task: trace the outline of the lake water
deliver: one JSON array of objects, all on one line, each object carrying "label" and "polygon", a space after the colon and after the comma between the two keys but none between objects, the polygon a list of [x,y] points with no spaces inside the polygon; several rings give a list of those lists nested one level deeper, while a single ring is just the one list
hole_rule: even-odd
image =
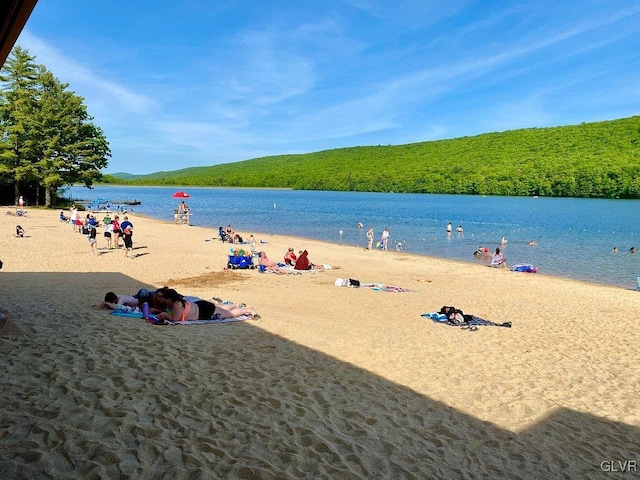
[{"label": "lake water", "polygon": [[[636,276],[640,275],[640,254],[629,254],[630,246],[640,247],[640,200],[616,200],[409,194],[275,190],[267,189],[184,188],[192,197],[186,200],[192,213],[192,224],[215,228],[231,224],[237,231],[254,233],[257,240],[268,240],[268,234],[291,235],[350,245],[366,246],[366,229],[373,225],[377,242],[385,226],[391,231],[389,249],[394,251],[399,242],[404,252],[480,263],[472,254],[479,245],[495,250],[503,235],[508,241],[503,249],[509,265],[526,262],[538,267],[540,273],[635,289]],[[134,211],[162,220],[171,221],[179,201],[171,196],[179,187],[140,187],[100,186],[90,189],[73,186],[66,195],[79,200],[139,200],[141,205],[133,207]],[[446,224],[453,223],[453,235],[446,235]],[[455,232],[459,224],[465,229],[461,235]],[[533,247],[528,244],[532,238],[539,244]],[[618,246],[619,254],[611,253],[614,246]],[[363,230],[356,227],[360,221],[364,226]]]}]

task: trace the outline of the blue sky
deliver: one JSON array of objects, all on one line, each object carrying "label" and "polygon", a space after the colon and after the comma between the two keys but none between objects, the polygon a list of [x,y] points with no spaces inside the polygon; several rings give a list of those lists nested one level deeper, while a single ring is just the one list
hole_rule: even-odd
[{"label": "blue sky", "polygon": [[105,172],[146,173],[231,162],[284,153],[305,153],[348,146],[402,144],[531,127],[559,126],[640,115],[640,2],[625,0],[544,0],[526,1],[404,0],[242,1],[181,0],[95,1],[39,0],[17,43],[84,99],[90,113],[107,136],[113,155]]}]

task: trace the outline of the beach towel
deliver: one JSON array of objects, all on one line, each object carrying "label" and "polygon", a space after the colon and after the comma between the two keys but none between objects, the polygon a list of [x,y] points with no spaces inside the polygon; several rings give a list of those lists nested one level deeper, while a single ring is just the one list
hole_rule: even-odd
[{"label": "beach towel", "polygon": [[110,312],[110,315],[124,317],[139,318],[140,320],[143,316],[143,315],[141,311],[128,311],[118,310],[114,310]]},{"label": "beach towel", "polygon": [[494,326],[511,328],[512,324],[509,322],[497,323],[483,319],[474,315],[465,315],[465,319],[464,323],[460,324],[450,320],[447,315],[439,312],[433,312],[431,313],[427,313],[421,314],[421,317],[428,318],[437,323],[446,324],[452,326],[460,326],[464,328],[475,327],[474,330],[479,326]]},{"label": "beach towel", "polygon": [[416,290],[401,287],[397,286],[374,283],[361,283],[359,287],[365,288],[369,288],[376,291],[392,292],[399,293],[412,292],[416,292]]},{"label": "beach towel", "polygon": [[128,308],[127,309],[117,308],[116,310],[112,310],[110,314],[108,315],[112,315],[116,317],[125,317],[138,318],[142,318],[142,313],[139,308],[134,309]]},{"label": "beach towel", "polygon": [[517,272],[533,273],[537,273],[538,271],[537,267],[532,266],[534,265],[528,264],[516,264],[511,267],[511,270]]},{"label": "beach towel", "polygon": [[214,319],[209,319],[186,321],[177,321],[161,320],[152,314],[147,322],[156,325],[167,325],[171,326],[182,325],[194,325],[217,324],[239,322],[252,319],[252,317],[248,315],[242,315],[237,317]]}]

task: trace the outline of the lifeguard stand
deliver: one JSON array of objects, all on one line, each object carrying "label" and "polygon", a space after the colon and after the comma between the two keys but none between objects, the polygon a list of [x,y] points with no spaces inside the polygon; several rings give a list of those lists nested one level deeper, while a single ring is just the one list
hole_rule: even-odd
[{"label": "lifeguard stand", "polygon": [[175,224],[180,225],[190,225],[191,223],[190,221],[191,213],[189,210],[174,209],[174,220]]}]

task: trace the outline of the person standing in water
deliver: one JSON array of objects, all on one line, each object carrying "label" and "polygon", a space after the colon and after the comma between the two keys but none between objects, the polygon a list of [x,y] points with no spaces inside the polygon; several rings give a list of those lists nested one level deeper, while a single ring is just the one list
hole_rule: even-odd
[{"label": "person standing in water", "polygon": [[372,250],[373,246],[374,236],[374,227],[372,226],[370,226],[366,234],[368,242],[367,250]]},{"label": "person standing in water", "polygon": [[383,250],[387,250],[388,248],[388,242],[390,234],[389,227],[385,227],[385,228],[382,234],[380,244],[381,242],[381,249]]}]

